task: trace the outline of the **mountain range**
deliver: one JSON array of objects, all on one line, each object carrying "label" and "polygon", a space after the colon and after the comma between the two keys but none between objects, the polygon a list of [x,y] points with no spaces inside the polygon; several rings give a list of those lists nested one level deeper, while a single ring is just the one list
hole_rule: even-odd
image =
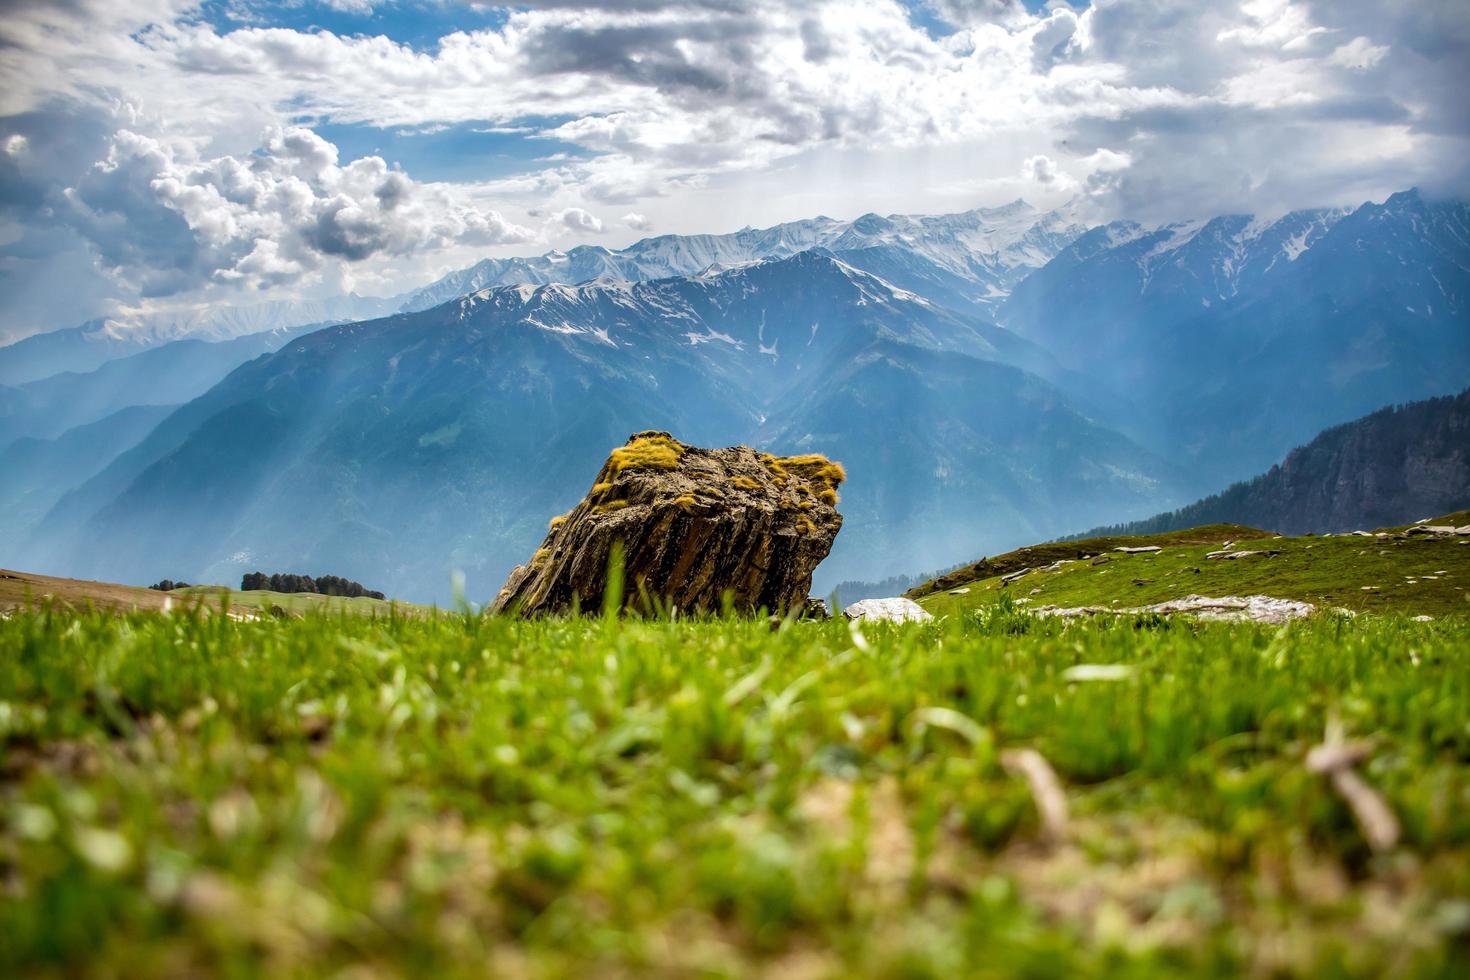
[{"label": "mountain range", "polygon": [[635,281],[688,275],[769,258],[784,258],[815,247],[831,251],[846,263],[957,309],[981,312],[992,310],[1023,277],[1046,263],[1087,229],[1075,205],[1043,213],[1020,199],[1005,206],[944,215],[864,215],[852,221],[839,221],[825,216],[720,235],[667,235],[644,239],[618,251],[589,245],[529,258],[487,259],[451,274],[408,296],[401,311],[418,311],[486,287],[517,284],[574,283],[603,278]]},{"label": "mountain range", "polygon": [[[28,507],[0,520],[19,565],[120,580],[230,581],[244,566],[328,572],[376,582],[403,599],[446,599],[451,568],[466,572],[471,595],[488,596],[543,535],[545,519],[581,497],[599,461],[632,431],[661,427],[699,445],[755,444],[783,452],[819,451],[846,463],[845,528],[816,585],[950,563],[1104,522],[1162,511],[1263,468],[1322,429],[1386,404],[1461,390],[1470,379],[1468,208],[1407,192],[1351,211],[1308,210],[1265,222],[1237,215],[1151,229],[1123,221],[1088,229],[1072,209],[1041,214],[1023,203],[955,215],[822,218],[719,236],[659,236],[616,251],[587,246],[533,258],[486,260],[395,302],[394,315],[297,332],[248,355],[207,391],[183,392],[152,428],[127,412],[130,387],[46,424],[46,410],[10,413],[32,420],[7,451],[25,456]],[[67,464],[68,447],[94,446],[113,429],[119,438],[85,465]],[[147,355],[186,359],[172,342]]]},{"label": "mountain range", "polygon": [[664,428],[703,445],[757,444],[838,455],[858,474],[843,502],[849,525],[830,561],[835,573],[873,574],[895,558],[912,562],[941,547],[974,548],[1000,525],[1022,540],[1076,519],[1147,508],[1156,499],[1182,499],[1177,478],[1167,463],[1085,415],[1046,377],[1052,359],[1009,331],[965,318],[815,250],[699,276],[485,289],[426,311],[316,331],[240,368],[209,392],[168,416],[151,435],[61,501],[34,537],[47,566],[122,580],[147,578],[158,568],[183,568],[202,580],[229,580],[243,567],[331,567],[352,578],[368,570],[393,593],[409,599],[442,596],[449,567],[462,570],[478,594],[490,593],[542,535],[547,518],[582,497],[607,449],[643,427]]},{"label": "mountain range", "polygon": [[393,311],[401,301],[348,294],[319,301],[276,301],[245,305],[219,305],[196,309],[132,314],[99,318],[74,327],[37,333],[0,348],[0,386],[16,386],[65,372],[82,373],[93,371],[108,361],[181,340],[224,341],[256,333],[358,320]]},{"label": "mountain range", "polygon": [[1464,201],[1432,202],[1411,190],[1351,211],[1297,211],[1268,224],[1240,215],[1148,230],[1124,221],[1092,229],[1015,288],[1002,309],[999,320],[1136,407],[1140,437],[1216,488],[1259,471],[1323,429],[1393,403],[1457,392],[1470,380],[1470,208]]}]

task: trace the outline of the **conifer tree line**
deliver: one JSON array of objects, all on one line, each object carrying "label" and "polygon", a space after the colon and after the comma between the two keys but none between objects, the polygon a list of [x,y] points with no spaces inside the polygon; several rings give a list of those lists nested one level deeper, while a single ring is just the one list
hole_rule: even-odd
[{"label": "conifer tree line", "polygon": [[312,593],[333,596],[385,599],[384,593],[367,589],[359,583],[334,575],[315,577],[299,574],[273,574],[268,576],[261,572],[252,572],[243,575],[241,589],[245,591],[266,590],[283,593]]}]

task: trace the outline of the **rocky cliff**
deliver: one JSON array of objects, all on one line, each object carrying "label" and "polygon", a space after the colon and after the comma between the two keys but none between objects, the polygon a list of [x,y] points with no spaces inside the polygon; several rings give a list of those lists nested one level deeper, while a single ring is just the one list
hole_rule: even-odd
[{"label": "rocky cliff", "polygon": [[493,604],[496,611],[531,616],[601,608],[609,586],[609,563],[617,547],[622,550],[623,605],[640,609],[675,609],[684,612],[720,610],[727,599],[739,611],[784,611],[805,605],[814,569],[828,553],[843,520],[836,510],[838,487],[845,476],[841,466],[819,455],[778,457],[743,446],[713,450],[684,445],[665,431],[637,433],[609,456],[587,496],[567,514],[552,519],[548,536],[530,560],[513,571]]}]

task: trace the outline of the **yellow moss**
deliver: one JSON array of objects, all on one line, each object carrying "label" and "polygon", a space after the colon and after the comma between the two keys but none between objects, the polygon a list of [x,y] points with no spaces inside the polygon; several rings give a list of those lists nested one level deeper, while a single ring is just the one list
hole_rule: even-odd
[{"label": "yellow moss", "polygon": [[808,499],[799,501],[798,508],[803,511],[809,511],[815,507],[814,501]]},{"label": "yellow moss", "polygon": [[675,498],[674,504],[686,511],[697,505],[697,499],[691,494],[686,493]]},{"label": "yellow moss", "polygon": [[549,530],[554,530],[564,524],[568,519],[569,515],[564,514],[551,517],[549,524]]},{"label": "yellow moss", "polygon": [[596,496],[606,492],[612,488],[612,482],[600,482],[594,484],[590,492],[592,496]]},{"label": "yellow moss", "polygon": [[630,506],[630,501],[620,499],[616,500],[607,501],[597,504],[593,509],[593,514],[603,514],[612,512]]},{"label": "yellow moss", "polygon": [[540,548],[534,554],[531,563],[533,567],[543,565],[551,556],[551,549],[547,548]]},{"label": "yellow moss", "polygon": [[800,532],[808,535],[816,533],[817,529],[816,524],[805,514],[798,516],[797,527]]},{"label": "yellow moss", "polygon": [[728,482],[732,485],[738,488],[752,491],[760,489],[760,483],[753,478],[740,474],[728,478]]},{"label": "yellow moss", "polygon": [[784,487],[793,475],[818,488],[815,495],[824,502],[835,506],[837,499],[836,489],[846,478],[845,468],[820,454],[809,454],[781,457],[763,453],[760,458],[779,486]]},{"label": "yellow moss", "polygon": [[632,438],[628,444],[613,450],[608,460],[606,468],[613,476],[625,470],[638,468],[668,470],[677,468],[687,447],[663,433],[640,433]]}]

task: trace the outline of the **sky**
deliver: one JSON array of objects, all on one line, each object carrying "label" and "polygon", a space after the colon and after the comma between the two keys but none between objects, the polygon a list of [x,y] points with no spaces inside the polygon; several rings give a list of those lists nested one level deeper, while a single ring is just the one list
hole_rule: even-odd
[{"label": "sky", "polygon": [[618,247],[650,234],[728,231],[813,216],[959,211],[1023,198],[1042,208],[1073,201],[1096,217],[1161,222],[1235,211],[1274,214],[1297,207],[1358,204],[1411,186],[1453,196],[1470,193],[1470,4],[1462,0],[610,0],[534,0],[512,6],[460,0],[0,0],[0,340],[73,325],[102,314],[337,294],[394,295],[487,256],[530,254],[587,243]]}]

